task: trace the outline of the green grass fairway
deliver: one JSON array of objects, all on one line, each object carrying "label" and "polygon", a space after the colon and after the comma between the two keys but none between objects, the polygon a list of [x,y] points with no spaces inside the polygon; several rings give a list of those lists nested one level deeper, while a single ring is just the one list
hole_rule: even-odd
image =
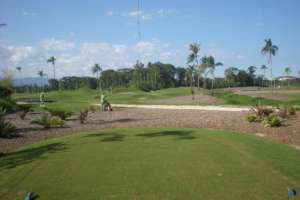
[{"label": "green grass fairway", "polygon": [[244,95],[240,95],[229,92],[219,92],[215,94],[214,95],[214,96],[220,99],[222,99],[225,105],[229,105],[248,106],[263,105],[274,106],[281,105],[285,105],[285,102],[280,101],[276,100],[269,99],[258,97],[253,97]]},{"label": "green grass fairway", "polygon": [[286,145],[276,143],[250,135],[233,133],[225,131],[217,131],[201,129],[111,129],[94,132],[90,134],[83,133],[45,141],[28,147],[0,158],[0,200],[23,199],[23,195],[28,191],[36,193],[43,200],[57,199],[72,200],[119,199],[186,199],[232,200],[237,199],[250,200],[287,200],[287,187],[293,187],[300,192],[300,152]]},{"label": "green grass fairway", "polygon": [[[156,100],[175,97],[179,96],[190,95],[190,90],[187,88],[181,87],[183,88],[172,88],[160,90],[152,92],[144,92],[139,90],[131,89],[117,89],[113,94],[107,93],[108,99],[111,103],[132,104],[152,104]],[[53,103],[47,103],[47,106],[55,108],[59,108],[68,110],[73,111],[77,111],[83,108],[96,103],[100,103],[100,94],[99,90],[95,90],[84,88],[76,90],[54,91],[46,92],[46,97],[56,101]],[[39,93],[23,93],[21,94],[14,94],[14,99],[27,98],[34,98],[39,99]],[[39,108],[38,104],[36,107]]]}]

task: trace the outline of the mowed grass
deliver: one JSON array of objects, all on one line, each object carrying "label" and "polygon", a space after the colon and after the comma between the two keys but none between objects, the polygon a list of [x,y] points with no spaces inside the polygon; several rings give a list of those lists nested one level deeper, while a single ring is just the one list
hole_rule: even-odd
[{"label": "mowed grass", "polygon": [[[186,96],[190,95],[190,88],[186,87],[181,87],[175,88],[164,89],[156,91],[150,92],[144,92],[136,89],[126,88],[121,89],[117,89],[112,93],[106,92],[108,101],[112,103],[119,104],[158,104],[158,100],[167,99],[171,99],[175,97]],[[73,111],[78,111],[82,108],[98,103],[100,103],[100,94],[99,90],[95,90],[84,88],[76,90],[52,91],[46,93],[46,99],[54,100],[54,103],[47,103],[47,106],[55,108],[68,110]],[[230,92],[227,92],[222,89],[219,89],[215,91],[214,97],[221,99],[224,105],[243,106],[253,106],[258,104],[265,105],[273,106],[282,105],[300,105],[300,89],[299,94],[289,93],[283,90],[276,91],[274,95],[280,96],[280,95],[285,97],[287,101],[276,100],[268,98],[257,97],[244,95],[235,94]],[[15,94],[12,96],[16,99],[29,98],[34,98],[39,100],[39,93],[25,93],[21,94]],[[36,106],[37,110],[39,107],[37,104]]]},{"label": "mowed grass", "polygon": [[25,192],[34,192],[42,200],[63,199],[81,200],[108,199],[191,199],[230,200],[234,199],[253,200],[269,199],[276,200],[287,200],[287,187],[293,187],[300,192],[300,151],[284,145],[250,135],[234,133],[226,131],[218,131],[202,129],[109,129],[90,133],[85,133],[44,141],[12,153],[0,158],[0,199],[23,199]]},{"label": "mowed grass", "polygon": [[254,97],[250,96],[242,95],[235,94],[231,92],[217,92],[219,93],[215,93],[214,96],[222,100],[225,105],[230,105],[247,106],[264,105],[273,106],[282,105],[286,103],[278,100],[268,99],[260,97]]},{"label": "mowed grass", "polygon": [[[46,93],[45,98],[48,99],[54,100],[54,103],[47,103],[48,108],[49,107],[68,110],[73,111],[78,111],[82,108],[98,103],[100,103],[100,94],[99,90],[95,90],[84,88],[79,89],[75,90],[51,91]],[[139,90],[133,89],[118,89],[112,93],[106,92],[107,98],[111,103],[124,104],[152,104],[156,100],[175,97],[180,96],[189,95],[189,88],[183,88],[174,88],[164,89],[156,91],[150,92],[144,92]],[[14,94],[13,96],[16,100],[24,98],[34,98],[39,100],[39,93],[24,93],[20,94]],[[36,105],[37,110],[38,109],[39,105]]]},{"label": "mowed grass", "polygon": [[290,89],[286,88],[284,89],[278,89],[274,90],[273,95],[271,89],[264,89],[257,91],[253,90],[251,95],[251,91],[249,91],[245,90],[249,93],[246,95],[237,94],[220,89],[213,95],[216,97],[223,100],[224,104],[228,105],[251,106],[258,105],[279,106],[283,106],[300,105],[300,88],[292,88]]}]

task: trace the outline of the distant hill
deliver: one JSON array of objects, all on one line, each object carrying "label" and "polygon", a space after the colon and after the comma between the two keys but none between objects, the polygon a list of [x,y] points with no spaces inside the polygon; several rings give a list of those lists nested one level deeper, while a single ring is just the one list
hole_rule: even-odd
[{"label": "distant hill", "polygon": [[30,77],[26,78],[18,78],[13,80],[13,82],[14,86],[31,85],[39,85],[37,86],[47,85],[48,83],[48,78],[43,78],[43,82],[41,84],[41,78],[37,77]]}]

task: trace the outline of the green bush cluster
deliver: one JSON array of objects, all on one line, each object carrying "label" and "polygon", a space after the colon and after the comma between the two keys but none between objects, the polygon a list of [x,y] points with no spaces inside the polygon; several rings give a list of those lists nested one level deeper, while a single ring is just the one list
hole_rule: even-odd
[{"label": "green bush cluster", "polygon": [[95,113],[97,110],[97,106],[93,105],[90,105],[89,107],[89,111],[92,111],[90,112]]},{"label": "green bush cluster", "polygon": [[6,110],[0,107],[0,137],[5,138],[10,138],[15,136],[16,134],[16,127],[14,125],[7,121],[5,119]]},{"label": "green bush cluster", "polygon": [[274,114],[270,115],[264,118],[262,122],[263,123],[265,127],[277,127],[281,126],[284,120],[280,117],[276,115],[272,115]]},{"label": "green bush cluster", "polygon": [[68,117],[72,116],[73,112],[65,110],[59,109],[57,109],[46,107],[44,109],[49,112],[52,116],[56,116],[62,119],[62,120],[66,120]]},{"label": "green bush cluster", "polygon": [[51,114],[47,112],[43,112],[38,118],[32,120],[31,122],[32,124],[36,124],[42,126],[43,128],[47,128],[62,127],[64,123],[60,118],[56,116],[52,116]]},{"label": "green bush cluster", "polygon": [[278,127],[282,125],[286,118],[297,114],[298,110],[296,107],[287,107],[289,106],[273,108],[260,106],[256,106],[251,108],[253,114],[250,114],[246,116],[246,120],[249,122],[262,122],[264,126],[269,127]]},{"label": "green bush cluster", "polygon": [[19,119],[24,120],[26,116],[29,111],[32,111],[32,106],[30,105],[24,104],[20,104],[22,105],[18,105],[18,109],[20,111],[16,114],[21,118]]},{"label": "green bush cluster", "polygon": [[79,119],[81,124],[85,123],[87,120],[89,109],[85,108],[83,109],[81,109],[79,115]]}]

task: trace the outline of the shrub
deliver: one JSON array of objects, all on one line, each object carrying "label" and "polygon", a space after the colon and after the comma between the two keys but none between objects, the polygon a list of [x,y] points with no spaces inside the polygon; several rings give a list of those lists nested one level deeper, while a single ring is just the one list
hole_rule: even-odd
[{"label": "shrub", "polygon": [[23,104],[22,105],[18,105],[18,109],[21,110],[21,111],[17,113],[21,120],[24,120],[28,112],[32,110],[31,105],[27,105]]},{"label": "shrub", "polygon": [[21,120],[24,120],[26,116],[27,112],[23,111],[18,112],[17,114]]},{"label": "shrub", "polygon": [[287,118],[287,117],[292,115],[296,115],[297,110],[296,109],[295,107],[286,107],[288,106],[284,107],[278,108],[278,115],[283,118]]},{"label": "shrub", "polygon": [[282,107],[284,108],[278,108],[278,110],[277,115],[281,117],[282,118],[287,118],[288,116],[288,111],[286,107]]},{"label": "shrub", "polygon": [[288,114],[291,115],[295,115],[297,111],[295,107],[288,107]]},{"label": "shrub", "polygon": [[81,109],[79,115],[80,113],[79,118],[81,124],[82,124],[86,122],[88,115],[89,110],[86,108],[85,109]]},{"label": "shrub", "polygon": [[55,116],[50,116],[52,115],[46,112],[43,112],[40,117],[32,120],[31,123],[33,124],[37,124],[43,127],[44,128],[61,127],[63,124],[63,122],[59,117]]},{"label": "shrub", "polygon": [[0,137],[7,138],[9,138],[15,136],[16,128],[16,127],[9,122],[6,121],[4,117],[6,112],[5,109],[4,109],[0,107]]},{"label": "shrub", "polygon": [[17,106],[14,100],[13,100],[9,97],[5,97],[7,98],[0,98],[0,107],[1,107],[7,111],[5,112],[12,112],[17,110]]},{"label": "shrub", "polygon": [[264,117],[263,123],[265,127],[278,127],[282,125],[283,121],[284,120],[280,117],[276,115],[271,115],[269,116],[265,118]]},{"label": "shrub", "polygon": [[51,123],[50,121],[51,127],[62,127],[64,123],[62,119],[56,116],[52,116],[51,119]]},{"label": "shrub", "polygon": [[251,114],[246,116],[246,120],[251,123],[254,122],[260,122],[261,120],[258,116],[254,114]]},{"label": "shrub", "polygon": [[149,92],[153,89],[152,88],[151,84],[147,83],[142,83],[139,85],[139,89],[145,92]]},{"label": "shrub", "polygon": [[254,106],[256,107],[252,107],[251,110],[259,117],[264,117],[268,116],[275,111],[271,108],[269,108],[262,106]]},{"label": "shrub", "polygon": [[73,112],[60,109],[55,109],[46,107],[45,110],[49,112],[49,114],[50,112],[52,116],[57,116],[61,118],[62,120],[66,120],[68,117],[72,116]]},{"label": "shrub", "polygon": [[13,92],[13,90],[9,87],[2,85],[0,85],[0,96],[1,98],[5,98],[10,97]]},{"label": "shrub", "polygon": [[97,111],[97,107],[93,105],[92,104],[89,108],[89,112],[90,110],[93,114],[94,113]]}]

